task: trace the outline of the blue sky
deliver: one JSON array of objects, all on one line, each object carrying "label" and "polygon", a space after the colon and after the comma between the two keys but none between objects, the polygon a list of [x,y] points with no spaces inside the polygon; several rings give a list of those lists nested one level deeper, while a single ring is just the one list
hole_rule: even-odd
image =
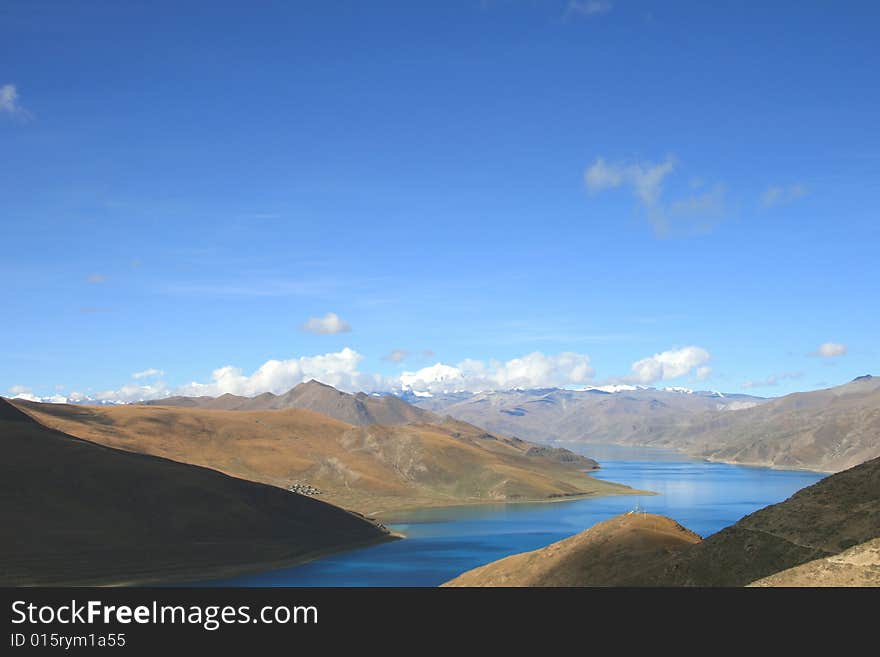
[{"label": "blue sky", "polygon": [[880,133],[877,129],[880,11],[875,3],[777,2],[767,4],[639,1],[285,2],[272,3],[44,2],[5,2],[0,10],[0,215],[4,320],[0,325],[0,394],[93,395],[124,399],[186,391],[253,393],[314,376],[348,389],[396,387],[403,380],[422,388],[622,383],[676,385],[769,395],[833,385],[880,368],[878,348]]}]

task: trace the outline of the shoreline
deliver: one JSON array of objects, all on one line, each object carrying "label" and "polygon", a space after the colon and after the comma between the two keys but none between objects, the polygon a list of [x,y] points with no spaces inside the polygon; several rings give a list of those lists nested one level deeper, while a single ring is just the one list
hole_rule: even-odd
[{"label": "shoreline", "polygon": [[315,551],[294,557],[238,564],[220,565],[199,569],[183,564],[178,568],[171,567],[153,574],[143,574],[128,578],[92,578],[74,579],[49,583],[34,583],[9,585],[13,588],[61,587],[66,588],[88,587],[92,586],[112,588],[140,587],[175,588],[201,588],[200,582],[204,582],[302,565],[333,555],[404,539],[400,533],[389,531],[389,533],[372,540],[355,543],[337,548]]},{"label": "shoreline", "polygon": [[660,493],[627,487],[629,491],[577,494],[541,499],[520,499],[464,502],[454,504],[416,505],[397,508],[389,511],[376,512],[368,517],[381,521],[383,525],[387,523],[394,523],[393,513],[413,513],[421,511],[451,509],[449,510],[477,507],[479,506],[492,507],[503,505],[538,505],[578,501],[586,499],[593,499],[602,497],[623,496],[656,496]]},{"label": "shoreline", "polygon": [[[221,565],[199,569],[182,564],[178,569],[173,567],[150,574],[145,573],[128,578],[87,578],[45,583],[16,584],[14,588],[32,588],[50,586],[73,588],[84,586],[113,587],[198,588],[211,581],[300,566],[331,556],[408,538],[405,533],[389,529],[387,534],[376,539],[325,550],[312,552],[288,559],[277,559],[239,564]],[[393,514],[408,513],[437,509],[456,509],[480,506],[490,507],[504,505],[539,505],[619,495],[659,495],[655,492],[630,489],[617,492],[585,493],[544,499],[482,500],[453,504],[419,504],[396,508],[390,511],[362,516],[384,525],[394,523]]]},{"label": "shoreline", "polygon": [[778,471],[803,472],[822,474],[834,474],[842,470],[825,470],[814,467],[800,466],[784,466],[766,462],[738,461],[707,456],[698,452],[689,451],[685,448],[666,445],[635,443],[590,443],[569,441],[549,443],[555,446],[559,446],[574,451],[570,446],[580,446],[587,450],[590,446],[604,447],[665,450],[671,452],[676,452],[691,460],[747,467],[763,468]]}]

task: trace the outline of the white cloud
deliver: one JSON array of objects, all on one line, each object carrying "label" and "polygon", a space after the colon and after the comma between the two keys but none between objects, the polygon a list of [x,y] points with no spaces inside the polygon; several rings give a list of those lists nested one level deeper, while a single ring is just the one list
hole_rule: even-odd
[{"label": "white cloud", "polygon": [[798,184],[794,184],[789,186],[771,186],[761,195],[761,204],[767,208],[786,204],[798,199],[806,195],[807,191],[804,186]]},{"label": "white cloud", "polygon": [[323,318],[311,317],[301,326],[301,330],[312,333],[319,334],[335,334],[352,331],[350,325],[341,319],[336,313],[328,312]]},{"label": "white cloud", "polygon": [[707,366],[701,366],[696,369],[696,378],[700,381],[704,381],[709,378],[712,372],[712,368]]},{"label": "white cloud", "polygon": [[[166,397],[171,394],[167,386],[161,382],[151,385],[141,385],[133,383],[127,384],[116,390],[105,390],[91,396],[91,399],[102,402],[107,402],[126,403]],[[82,400],[89,397],[78,393],[71,393],[70,398],[74,402],[78,396]]]},{"label": "white cloud", "polygon": [[154,368],[150,368],[143,371],[137,372],[131,375],[133,379],[140,379],[144,378],[160,376],[164,375],[164,371]]},{"label": "white cloud", "polygon": [[553,387],[574,384],[584,384],[592,379],[594,372],[588,355],[569,352],[565,352],[555,355],[546,355],[540,352],[534,352],[525,356],[502,362],[495,360],[485,361],[466,359],[455,366],[440,363],[412,372],[404,372],[399,378],[399,384],[402,389],[425,392],[497,390],[496,389]]},{"label": "white cloud", "polygon": [[741,385],[742,389],[747,389],[763,387],[773,387],[778,385],[780,381],[786,380],[797,379],[803,376],[803,372],[785,372],[787,373],[772,374],[762,380],[748,380]]},{"label": "white cloud", "polygon": [[664,351],[635,362],[631,365],[632,375],[624,378],[625,381],[638,383],[646,385],[659,381],[673,379],[685,375],[695,368],[704,365],[711,357],[706,349],[696,346],[689,346],[681,349]]},{"label": "white cloud", "polygon": [[25,115],[26,111],[21,106],[19,102],[19,95],[16,86],[12,84],[6,84],[0,87],[0,111],[15,116]]},{"label": "white cloud", "polygon": [[840,357],[847,353],[847,346],[841,343],[827,342],[820,345],[811,355],[826,358]]},{"label": "white cloud", "polygon": [[391,362],[398,363],[402,362],[407,359],[410,354],[408,350],[399,348],[393,350],[381,358],[387,361]]},{"label": "white cloud", "polygon": [[379,375],[368,375],[357,370],[363,356],[354,350],[347,347],[338,352],[281,360],[269,360],[250,375],[245,375],[240,368],[229,365],[214,370],[210,383],[193,382],[176,390],[176,394],[193,395],[217,395],[227,393],[248,396],[253,396],[264,392],[283,393],[299,383],[314,379],[346,391],[370,391],[389,388],[387,381]]},{"label": "white cloud", "polygon": [[590,17],[607,13],[612,10],[613,4],[608,0],[570,0],[567,6],[566,15],[574,14],[587,17]]}]

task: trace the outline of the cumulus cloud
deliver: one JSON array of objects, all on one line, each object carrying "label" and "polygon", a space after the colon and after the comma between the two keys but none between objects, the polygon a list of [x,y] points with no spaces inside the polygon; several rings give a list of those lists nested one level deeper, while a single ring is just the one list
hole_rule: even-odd
[{"label": "cumulus cloud", "polygon": [[806,195],[807,192],[804,186],[798,184],[794,184],[789,186],[771,186],[761,195],[761,204],[767,208],[787,204],[800,198]]},{"label": "cumulus cloud", "polygon": [[785,372],[787,373],[773,374],[761,380],[748,380],[743,383],[741,387],[744,389],[758,388],[763,387],[773,387],[778,385],[780,381],[786,380],[797,379],[803,376],[803,372]]},{"label": "cumulus cloud", "polygon": [[304,331],[316,334],[335,334],[352,331],[350,325],[341,319],[336,313],[329,312],[323,317],[310,317],[300,328]]},{"label": "cumulus cloud", "polygon": [[131,375],[133,379],[139,379],[151,377],[155,377],[164,375],[164,371],[154,368],[150,368],[139,372],[136,372]]},{"label": "cumulus cloud", "polygon": [[811,355],[826,358],[840,357],[847,353],[847,346],[841,343],[827,342],[820,345]]},{"label": "cumulus cloud", "polygon": [[407,349],[396,348],[381,358],[384,360],[391,362],[398,363],[402,362],[407,359],[410,354]]},{"label": "cumulus cloud", "polygon": [[702,366],[712,357],[706,349],[696,346],[688,346],[680,349],[661,352],[634,362],[631,367],[632,375],[624,378],[624,381],[646,385],[659,381],[674,379],[689,373],[695,368]]},{"label": "cumulus cloud", "polygon": [[608,0],[570,0],[566,9],[566,15],[577,15],[585,17],[592,17],[610,12],[614,5]]},{"label": "cumulus cloud", "polygon": [[525,356],[505,361],[491,360],[487,362],[479,360],[466,359],[454,366],[440,363],[411,372],[405,372],[398,377],[401,389],[425,392],[498,390],[519,387],[528,388],[553,387],[571,384],[584,384],[592,379],[594,372],[588,355],[571,352],[565,352],[555,355],[546,355],[540,352],[534,352]]},{"label": "cumulus cloud", "polygon": [[216,395],[228,393],[246,396],[253,396],[264,392],[283,393],[299,383],[314,379],[348,392],[363,390],[370,391],[388,388],[388,383],[381,376],[362,373],[357,369],[364,356],[352,349],[347,347],[338,352],[280,360],[269,360],[248,376],[239,368],[229,365],[214,370],[209,383],[194,382],[177,389],[176,394],[193,395]]}]

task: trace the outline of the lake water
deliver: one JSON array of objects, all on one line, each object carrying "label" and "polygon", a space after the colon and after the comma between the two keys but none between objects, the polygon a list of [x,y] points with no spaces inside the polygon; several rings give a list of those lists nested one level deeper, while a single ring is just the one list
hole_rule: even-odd
[{"label": "lake water", "polygon": [[434,509],[398,514],[383,521],[392,529],[405,534],[407,539],[351,551],[299,566],[204,583],[208,586],[436,586],[463,572],[514,553],[536,549],[572,535],[600,521],[638,507],[649,512],[670,516],[704,538],[763,506],[779,502],[826,475],[819,473],[777,470],[696,461],[672,450],[607,446],[586,446],[582,451],[603,464],[596,477],[659,493],[651,496],[616,496],[551,503],[501,504]]}]

